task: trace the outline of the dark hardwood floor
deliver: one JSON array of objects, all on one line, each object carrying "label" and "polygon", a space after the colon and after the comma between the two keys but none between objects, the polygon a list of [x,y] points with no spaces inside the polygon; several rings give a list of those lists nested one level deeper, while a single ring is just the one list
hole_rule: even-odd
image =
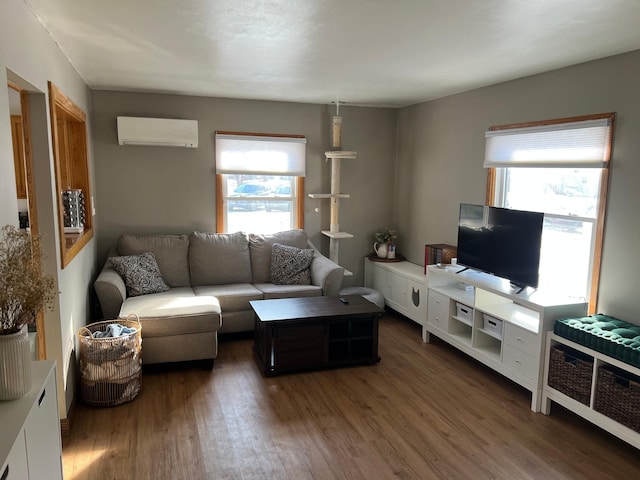
[{"label": "dark hardwood floor", "polygon": [[111,408],[99,409],[80,405],[72,419],[70,436],[62,440],[65,479],[390,479],[631,479],[640,477],[640,452],[555,404],[550,417],[530,411],[530,393],[435,338],[429,346],[422,343],[419,326],[389,313],[380,321],[380,364],[264,378],[258,369],[252,355],[250,338],[235,338],[221,341],[214,369],[210,372],[193,365],[145,369],[141,394],[131,403]]}]

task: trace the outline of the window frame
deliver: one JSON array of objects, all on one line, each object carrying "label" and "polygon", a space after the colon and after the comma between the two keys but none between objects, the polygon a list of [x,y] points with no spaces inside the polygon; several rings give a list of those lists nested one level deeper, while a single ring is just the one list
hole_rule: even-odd
[{"label": "window frame", "polygon": [[[224,174],[215,173],[216,220],[216,233],[226,233],[225,223],[226,213],[224,197]],[[291,213],[295,213],[295,223],[294,228],[300,229],[304,228],[304,176],[294,176],[296,194],[295,201]],[[250,136],[278,138],[297,138],[301,139],[306,138],[304,135],[259,133],[251,132],[217,131],[214,134],[227,135]]]},{"label": "window frame", "polygon": [[[587,120],[608,119],[610,123],[609,139],[604,166],[600,168],[600,176],[599,195],[596,216],[594,224],[595,228],[593,244],[594,244],[591,254],[591,264],[588,297],[588,313],[593,315],[597,310],[597,306],[603,244],[605,219],[611,161],[613,146],[613,138],[615,123],[615,112],[608,113],[570,117],[539,121],[493,126],[488,129],[489,131],[506,130],[578,122]],[[498,180],[498,168],[487,168],[486,194],[485,205],[497,206]],[[541,168],[554,168],[549,165]],[[503,168],[520,168],[519,166]]]},{"label": "window frame", "polygon": [[[92,199],[87,150],[87,141],[86,118],[84,111],[51,82],[48,82],[49,92],[51,131],[55,172],[59,238],[61,254],[61,269],[65,268],[93,237],[93,226]],[[69,189],[82,189],[84,196],[85,221],[83,233],[64,233],[64,216],[63,191]]]}]

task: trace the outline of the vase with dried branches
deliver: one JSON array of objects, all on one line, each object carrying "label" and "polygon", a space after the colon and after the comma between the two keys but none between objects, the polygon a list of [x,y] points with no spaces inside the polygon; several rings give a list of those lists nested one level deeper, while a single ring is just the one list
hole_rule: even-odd
[{"label": "vase with dried branches", "polygon": [[29,325],[34,323],[39,312],[53,304],[55,297],[55,282],[53,276],[45,273],[40,236],[20,231],[13,226],[7,225],[0,230],[0,400],[13,400],[26,394],[31,389],[31,368],[29,343],[27,331]]}]

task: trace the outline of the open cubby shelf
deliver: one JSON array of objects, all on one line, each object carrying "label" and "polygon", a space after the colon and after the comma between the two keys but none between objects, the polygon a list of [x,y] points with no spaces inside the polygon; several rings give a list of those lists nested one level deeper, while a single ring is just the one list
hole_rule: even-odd
[{"label": "open cubby shelf", "polygon": [[[599,368],[616,370],[620,389],[631,388],[628,384],[624,386],[624,380],[620,381],[619,378],[629,377],[637,380],[640,376],[640,369],[557,335],[552,332],[547,332],[545,359],[544,379],[542,395],[542,412],[546,414],[550,413],[552,401],[573,412],[635,447],[640,449],[640,432],[631,428],[624,424],[624,417],[617,420],[606,414],[601,412],[595,397],[603,392],[600,388]],[[555,346],[566,347],[583,355],[593,363],[591,379],[589,400],[584,404],[568,395],[569,392],[563,392],[560,384],[556,388],[549,386],[549,371],[551,363],[551,349]],[[640,402],[636,402],[632,405],[628,405],[627,408],[635,408],[634,412],[636,419],[640,413]],[[619,412],[622,411],[622,416],[629,415],[622,409],[615,409]]]}]

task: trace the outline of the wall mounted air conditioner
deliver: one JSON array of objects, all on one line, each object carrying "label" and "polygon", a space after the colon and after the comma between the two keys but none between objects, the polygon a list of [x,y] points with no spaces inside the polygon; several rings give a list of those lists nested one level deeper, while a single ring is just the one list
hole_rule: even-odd
[{"label": "wall mounted air conditioner", "polygon": [[156,118],[130,117],[118,116],[117,121],[118,139],[119,145],[173,146],[177,147],[198,148],[198,122],[195,120],[191,120]]}]

